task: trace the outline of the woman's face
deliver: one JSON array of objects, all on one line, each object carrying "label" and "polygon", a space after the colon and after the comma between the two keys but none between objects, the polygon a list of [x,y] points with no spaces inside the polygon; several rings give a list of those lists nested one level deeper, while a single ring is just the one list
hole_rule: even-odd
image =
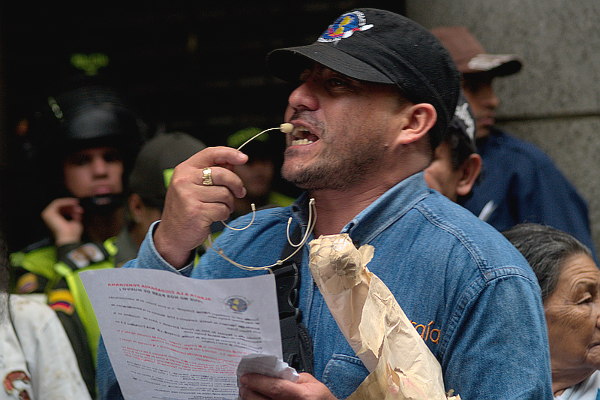
[{"label": "woman's face", "polygon": [[593,260],[585,254],[573,254],[564,261],[557,286],[554,292],[546,298],[544,305],[548,328],[551,358],[553,371],[569,371],[573,373],[581,373],[592,372],[600,368],[600,271]]}]

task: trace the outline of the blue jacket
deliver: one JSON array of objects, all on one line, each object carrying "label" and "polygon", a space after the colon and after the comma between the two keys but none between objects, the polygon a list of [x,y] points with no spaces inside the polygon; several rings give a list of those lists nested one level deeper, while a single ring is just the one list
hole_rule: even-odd
[{"label": "blue jacket", "polygon": [[[358,246],[369,242],[376,250],[368,268],[386,283],[404,311],[442,366],[447,390],[452,389],[464,399],[552,399],[550,363],[546,329],[539,288],[535,276],[522,256],[501,234],[466,210],[426,186],[422,173],[418,173],[396,185],[359,214],[344,229]],[[308,249],[305,245],[301,276],[299,306],[314,343],[315,356],[314,365],[316,378],[325,383],[337,398],[347,398],[369,373],[339,330],[310,274],[308,267]],[[303,195],[290,207],[264,210],[258,213],[252,227],[243,231],[226,230],[215,243],[232,259],[245,265],[258,266],[271,264],[278,260],[286,242],[286,224],[291,215],[297,224],[304,220],[307,198]],[[212,249],[202,257],[197,267],[188,266],[179,272],[198,279],[241,277],[263,272],[251,272],[239,269],[223,259]],[[142,244],[138,259],[126,264],[126,268],[152,268],[176,271],[158,256],[150,236]],[[99,356],[98,383],[104,399],[115,399],[107,394],[116,383],[105,353]],[[233,224],[241,227],[248,223],[249,217],[245,216]]]},{"label": "blue jacket", "polygon": [[473,188],[471,197],[463,202],[463,206],[499,230],[503,231],[519,223],[528,222],[544,224],[569,233],[588,246],[595,255],[594,244],[591,235],[587,204],[574,187],[564,176],[548,156],[532,144],[518,139],[498,129],[494,129],[488,138],[478,141],[478,151],[483,159],[483,170],[480,182]]}]

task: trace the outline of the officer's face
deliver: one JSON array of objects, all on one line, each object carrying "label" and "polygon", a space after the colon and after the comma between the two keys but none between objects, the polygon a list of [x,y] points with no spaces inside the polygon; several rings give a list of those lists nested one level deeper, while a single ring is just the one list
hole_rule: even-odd
[{"label": "officer's face", "polygon": [[123,189],[122,181],[124,169],[121,153],[115,148],[109,147],[100,147],[98,148],[84,149],[71,154],[67,157],[63,164],[64,182],[66,187],[72,195],[79,198],[100,195],[121,193]]}]

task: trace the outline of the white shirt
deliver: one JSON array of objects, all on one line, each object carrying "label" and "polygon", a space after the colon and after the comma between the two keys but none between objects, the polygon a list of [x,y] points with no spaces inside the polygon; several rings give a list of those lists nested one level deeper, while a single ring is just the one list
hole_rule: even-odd
[{"label": "white shirt", "polygon": [[589,378],[582,382],[574,386],[568,388],[559,396],[553,398],[556,400],[600,400],[600,371],[595,371]]},{"label": "white shirt", "polygon": [[[49,307],[27,296],[11,295],[10,305],[14,327],[6,312],[2,312],[0,322],[0,377],[2,384],[0,391],[0,400],[18,399],[19,392],[26,390],[32,400],[55,400],[90,399],[89,393],[80,373],[75,356],[67,336],[55,312]],[[6,294],[2,294],[3,298],[0,304],[5,303]]]}]

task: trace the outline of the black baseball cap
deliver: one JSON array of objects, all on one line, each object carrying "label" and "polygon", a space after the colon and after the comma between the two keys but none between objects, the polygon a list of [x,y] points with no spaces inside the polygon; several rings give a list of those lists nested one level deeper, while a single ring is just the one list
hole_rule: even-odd
[{"label": "black baseball cap", "polygon": [[435,107],[438,117],[435,125],[430,132],[432,146],[437,146],[441,140],[455,110],[459,93],[460,81],[459,74],[449,54],[434,35],[418,23],[401,15],[389,11],[372,8],[362,8],[344,13],[331,24],[314,43],[303,46],[276,49],[267,54],[267,66],[272,74],[287,81],[297,81],[300,73],[311,59],[333,70],[355,79],[370,82],[396,85],[409,100],[418,103],[422,102],[431,104]]}]

